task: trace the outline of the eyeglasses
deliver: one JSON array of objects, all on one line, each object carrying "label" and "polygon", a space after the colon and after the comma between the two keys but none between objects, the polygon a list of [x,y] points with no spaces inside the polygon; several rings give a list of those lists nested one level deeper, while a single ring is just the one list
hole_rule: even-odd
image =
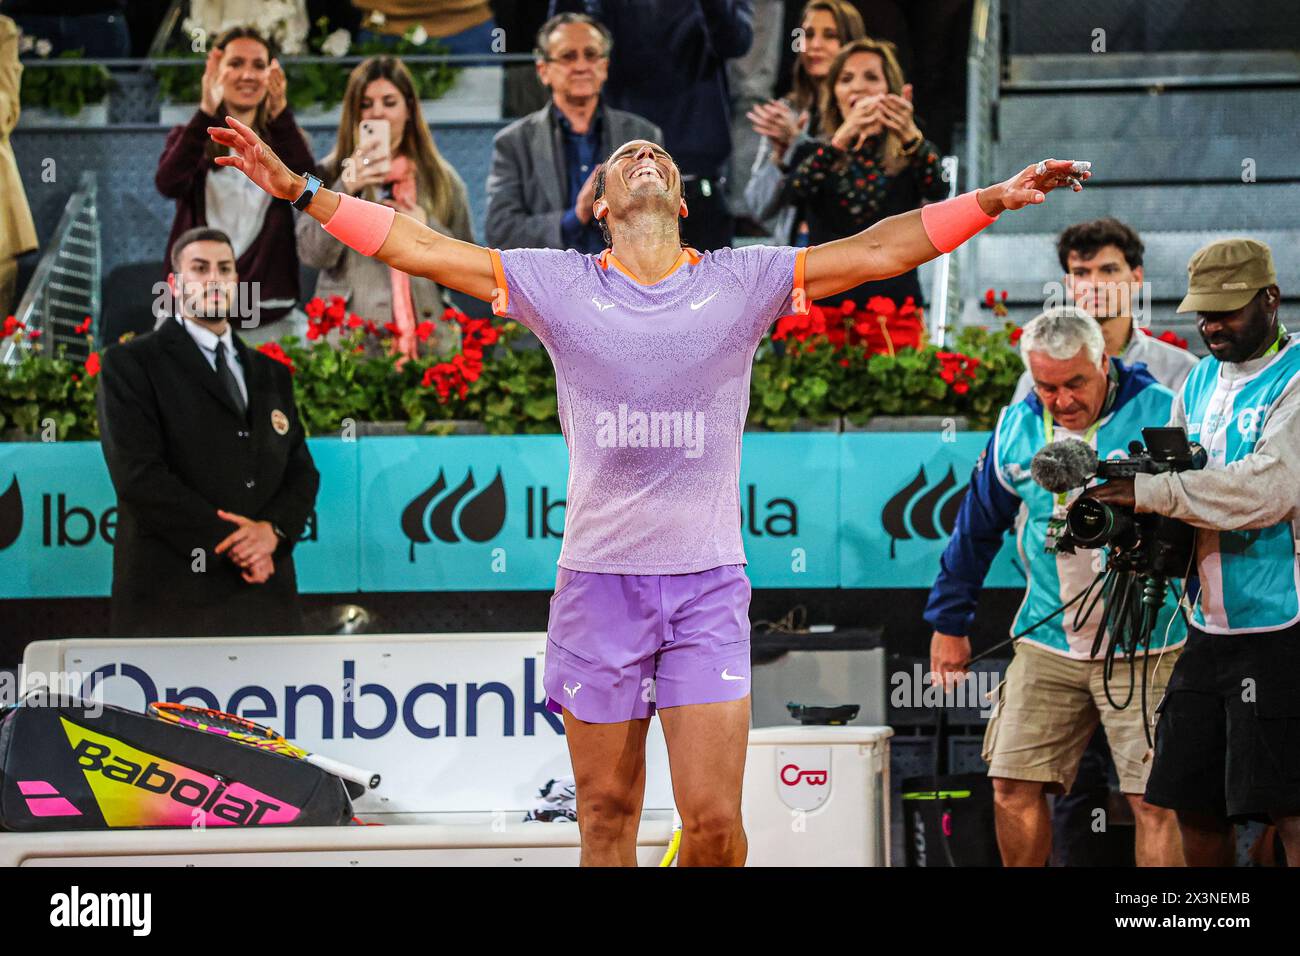
[{"label": "eyeglasses", "polygon": [[573,66],[581,59],[588,63],[594,63],[607,58],[607,54],[603,51],[592,48],[588,48],[580,52],[576,50],[567,51],[559,56],[546,58],[548,62],[558,62],[568,66]]}]

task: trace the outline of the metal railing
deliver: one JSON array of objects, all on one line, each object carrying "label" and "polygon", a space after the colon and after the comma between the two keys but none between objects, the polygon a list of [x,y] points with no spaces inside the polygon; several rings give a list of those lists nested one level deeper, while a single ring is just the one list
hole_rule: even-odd
[{"label": "metal railing", "polygon": [[[40,330],[42,347],[52,353],[63,345],[69,358],[84,360],[91,350],[86,335],[95,336],[101,309],[101,280],[102,266],[100,229],[97,211],[97,178],[93,171],[82,172],[77,189],[68,201],[15,314],[31,330]],[[32,347],[27,336],[21,343],[8,339],[0,356],[0,362],[14,364],[19,359],[19,350]],[[90,332],[78,334],[73,330],[89,316],[91,320]]]},{"label": "metal railing", "polygon": [[[967,61],[967,82],[966,152],[964,190],[968,191],[986,185],[993,178],[992,157],[1002,76],[1001,0],[976,0],[973,11]],[[975,245],[980,240],[976,237],[959,247],[957,262],[961,295],[961,322],[971,324],[980,324],[978,293],[976,288]]]},{"label": "metal railing", "polygon": [[[935,268],[931,286],[928,340],[940,348],[946,344],[947,331],[960,320],[959,270],[956,266],[952,253],[945,253],[935,260]],[[958,193],[960,163],[956,154],[941,158],[942,176],[949,185],[948,198],[954,198]]]}]

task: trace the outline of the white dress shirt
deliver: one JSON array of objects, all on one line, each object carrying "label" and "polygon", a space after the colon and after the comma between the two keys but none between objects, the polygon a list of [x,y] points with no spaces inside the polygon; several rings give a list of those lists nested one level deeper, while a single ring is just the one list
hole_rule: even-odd
[{"label": "white dress shirt", "polygon": [[243,370],[236,350],[233,344],[233,335],[228,322],[221,337],[196,322],[187,320],[179,316],[175,319],[180,322],[198,346],[211,368],[216,371],[216,351],[218,342],[224,343],[226,362],[232,373],[244,398],[245,407],[248,403],[248,394]]}]

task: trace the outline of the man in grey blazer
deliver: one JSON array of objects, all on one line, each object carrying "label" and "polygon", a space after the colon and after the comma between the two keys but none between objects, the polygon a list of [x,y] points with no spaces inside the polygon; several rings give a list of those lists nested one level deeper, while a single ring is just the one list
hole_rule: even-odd
[{"label": "man in grey blazer", "polygon": [[486,245],[496,248],[572,248],[585,253],[600,253],[606,246],[591,213],[597,168],[616,146],[635,139],[663,143],[662,130],[640,116],[603,106],[600,95],[607,77],[612,39],[605,26],[583,14],[567,13],[553,17],[539,30],[536,50],[538,79],[552,92],[549,105],[503,128],[495,137],[491,170],[487,180]]}]

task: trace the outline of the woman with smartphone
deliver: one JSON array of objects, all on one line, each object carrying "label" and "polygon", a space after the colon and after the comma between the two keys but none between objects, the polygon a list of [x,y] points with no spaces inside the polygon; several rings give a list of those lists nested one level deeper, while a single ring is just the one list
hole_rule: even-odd
[{"label": "woman with smartphone", "polygon": [[236,258],[236,268],[242,288],[232,323],[243,340],[256,344],[305,330],[305,315],[294,310],[299,297],[299,261],[295,250],[293,212],[289,204],[250,187],[245,177],[214,161],[229,151],[209,138],[205,129],[230,114],[256,130],[274,150],[309,168],[315,167],[308,137],[297,125],[287,101],[285,77],[270,41],[253,28],[236,26],[224,32],[209,51],[202,80],[201,101],[190,122],[170,130],[154,180],[161,195],[176,200],[175,217],[164,254],[166,272],[170,272],[171,246],[177,237],[194,226],[216,227],[230,237]]},{"label": "woman with smartphone", "polygon": [[[345,93],[335,149],[320,162],[320,176],[332,189],[389,206],[446,235],[473,242],[467,190],[463,180],[439,152],[423,118],[411,74],[398,58],[378,55],[361,62],[351,73]],[[350,249],[321,229],[311,217],[300,217],[295,231],[301,261],[320,270],[315,294],[325,299],[335,294],[346,298],[349,311],[382,326],[391,322],[398,328],[397,347],[402,356],[413,357],[419,349],[443,353],[459,347],[459,327],[439,320],[448,301],[444,290],[428,279],[410,276]],[[427,319],[435,322],[435,334],[422,344],[416,336],[416,326]]]}]

